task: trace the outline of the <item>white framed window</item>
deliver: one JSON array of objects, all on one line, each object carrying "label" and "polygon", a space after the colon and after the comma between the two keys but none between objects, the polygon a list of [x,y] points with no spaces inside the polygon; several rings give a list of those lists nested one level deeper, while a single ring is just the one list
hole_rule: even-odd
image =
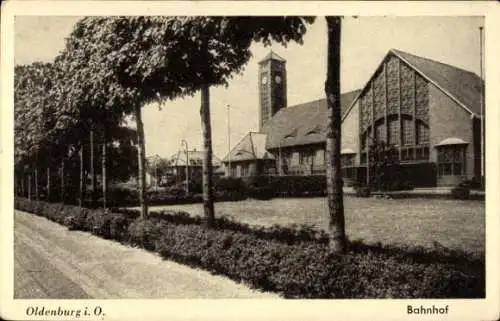
[{"label": "white framed window", "polygon": [[466,145],[449,145],[447,146],[442,146],[438,147],[438,176],[457,175],[464,175],[465,173]]}]

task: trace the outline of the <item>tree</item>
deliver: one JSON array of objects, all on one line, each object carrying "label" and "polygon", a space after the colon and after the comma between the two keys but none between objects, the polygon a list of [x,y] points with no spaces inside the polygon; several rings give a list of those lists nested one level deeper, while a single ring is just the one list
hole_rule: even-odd
[{"label": "tree", "polygon": [[[88,143],[90,159],[89,163],[91,180],[91,203],[95,206],[97,194],[96,182],[97,168],[100,167],[101,171],[102,193],[103,207],[106,209],[108,173],[108,144],[112,140],[115,129],[121,125],[125,116],[131,112],[130,102],[133,104],[133,95],[130,95],[117,85],[116,76],[106,68],[108,58],[103,51],[104,47],[99,47],[103,36],[110,36],[106,31],[106,25],[102,23],[107,18],[86,18],[79,21],[66,41],[65,51],[57,59],[64,75],[64,81],[59,82],[65,87],[60,91],[59,99],[68,105],[70,109],[78,114],[80,137],[88,137],[88,140],[82,138],[81,143]],[[99,153],[101,157],[100,166],[96,162],[96,157]],[[102,147],[97,152],[97,146]]]},{"label": "tree", "polygon": [[[102,100],[107,103],[111,103],[126,114],[134,115],[137,125],[138,170],[139,194],[142,216],[147,216],[147,206],[145,198],[145,148],[143,127],[140,108],[151,101],[162,101],[201,92],[201,102],[200,111],[204,136],[205,155],[204,168],[204,207],[207,226],[212,225],[214,216],[211,177],[212,168],[209,87],[216,85],[227,85],[229,80],[235,73],[240,72],[251,55],[249,47],[253,40],[270,43],[271,39],[285,43],[291,40],[300,41],[306,30],[305,26],[313,18],[282,17],[93,17],[83,19],[77,23],[69,42],[72,46],[75,58],[81,62],[74,72],[85,75],[77,78],[73,83],[81,81],[89,84],[91,90],[82,90],[83,95],[88,92],[92,101]],[[116,115],[118,110],[106,108]]]},{"label": "tree", "polygon": [[[133,115],[137,125],[136,133],[138,166],[138,190],[142,217],[147,217],[147,207],[145,195],[145,142],[141,111],[141,107],[154,100],[173,98],[183,90],[175,84],[176,77],[162,71],[169,70],[175,70],[175,66],[170,66],[162,69],[167,61],[164,53],[168,46],[175,46],[175,44],[166,42],[163,38],[167,30],[164,25],[151,23],[156,19],[163,20],[168,18],[122,17],[91,17],[82,19],[78,22],[68,40],[66,48],[68,58],[69,74],[73,74],[71,83],[75,84],[78,91],[74,96],[79,97],[78,103],[88,104],[88,109],[80,108],[94,116],[98,110],[104,111],[113,119],[120,119],[125,115]],[[90,117],[95,120],[101,117]],[[178,53],[183,49],[177,48]]]},{"label": "tree", "polygon": [[23,176],[27,165],[28,171],[34,173],[34,182],[35,198],[39,199],[39,171],[43,166],[47,166],[47,171],[49,171],[51,162],[50,152],[53,147],[53,142],[51,138],[51,124],[54,119],[54,104],[50,97],[50,91],[53,86],[53,64],[36,62],[29,65],[15,66],[14,101],[15,160],[16,164],[17,174]]},{"label": "tree", "polygon": [[400,176],[399,165],[399,158],[398,151],[394,145],[387,144],[383,141],[374,141],[369,148],[368,154],[370,167],[373,169],[375,179],[369,184],[380,190],[401,189],[402,179]]},{"label": "tree", "polygon": [[137,134],[135,130],[127,127],[116,127],[109,134],[109,145],[107,150],[108,158],[108,168],[112,168],[112,171],[109,171],[108,175],[108,179],[110,182],[115,181],[123,181],[127,180],[132,176],[136,177],[138,168],[137,161],[137,155],[136,140]]},{"label": "tree", "polygon": [[201,101],[200,112],[202,128],[204,152],[203,169],[203,204],[206,227],[211,227],[214,222],[214,201],[212,183],[213,176],[210,107],[209,90],[211,86],[228,85],[228,81],[237,73],[241,72],[251,56],[249,48],[252,41],[260,41],[266,44],[270,44],[272,40],[284,44],[292,40],[301,43],[307,24],[313,22],[315,18],[286,17],[176,17],[173,26],[174,38],[186,51],[186,56],[179,61],[180,65],[187,70],[186,75],[193,75],[182,84],[192,91],[201,91]]},{"label": "tree", "polygon": [[147,159],[147,171],[150,177],[154,177],[155,185],[163,185],[163,178],[167,176],[169,169],[171,165],[171,160],[163,158],[158,155],[154,155]]},{"label": "tree", "polygon": [[327,70],[327,78],[325,84],[325,91],[328,107],[328,125],[326,137],[326,145],[327,161],[326,176],[329,217],[330,249],[334,252],[344,252],[346,248],[345,219],[344,214],[341,168],[340,158],[341,136],[341,116],[340,93],[340,70],[341,36],[341,17],[337,16],[326,16],[328,37]]}]

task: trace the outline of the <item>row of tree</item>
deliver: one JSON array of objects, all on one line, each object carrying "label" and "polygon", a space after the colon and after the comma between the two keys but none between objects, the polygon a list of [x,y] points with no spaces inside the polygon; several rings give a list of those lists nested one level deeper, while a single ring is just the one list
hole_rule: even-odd
[{"label": "row of tree", "polygon": [[[291,41],[301,43],[308,27],[315,19],[311,17],[178,17],[134,16],[130,17],[89,17],[80,19],[67,39],[65,49],[50,63],[16,67],[15,96],[16,164],[17,173],[33,172],[37,189],[39,168],[60,168],[59,184],[64,192],[65,184],[64,167],[67,160],[79,158],[80,178],[80,205],[84,194],[84,153],[90,153],[91,195],[95,194],[96,186],[94,158],[96,139],[100,142],[103,198],[105,207],[107,178],[107,155],[110,142],[126,116],[132,116],[136,123],[136,136],[138,189],[142,218],[148,215],[145,180],[145,144],[141,108],[152,102],[164,102],[201,93],[200,114],[204,146],[203,175],[203,203],[206,227],[214,225],[214,213],[212,189],[212,152],[210,110],[210,87],[222,85],[228,86],[231,78],[242,71],[251,56],[250,46],[253,42],[286,44]],[[328,64],[325,88],[330,114],[330,124],[326,142],[327,156],[327,186],[332,250],[341,251],[345,249],[345,240],[340,161],[340,17],[327,17],[328,35]]]}]

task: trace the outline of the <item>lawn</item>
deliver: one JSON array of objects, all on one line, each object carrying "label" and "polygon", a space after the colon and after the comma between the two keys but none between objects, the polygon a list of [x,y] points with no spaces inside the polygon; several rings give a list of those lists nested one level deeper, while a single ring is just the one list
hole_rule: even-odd
[{"label": "lawn", "polygon": [[[485,242],[485,201],[465,201],[441,199],[421,199],[417,198],[397,199],[357,198],[345,195],[344,200],[347,236],[352,240],[357,240],[361,239],[368,243],[418,245],[432,248],[436,242],[446,247],[477,253],[484,252]],[[328,216],[325,198],[289,198],[285,199],[274,199],[266,201],[251,200],[215,203],[216,216],[231,216],[239,221],[255,225],[278,225],[305,224],[323,229],[327,228]],[[202,203],[170,206],[153,206],[151,210],[167,209],[185,211],[193,215],[203,215]]]}]

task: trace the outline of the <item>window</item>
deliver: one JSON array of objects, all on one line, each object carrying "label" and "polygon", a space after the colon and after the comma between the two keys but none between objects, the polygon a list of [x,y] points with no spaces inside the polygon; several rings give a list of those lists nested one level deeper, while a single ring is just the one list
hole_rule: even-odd
[{"label": "window", "polygon": [[388,140],[388,144],[393,145],[399,145],[399,132],[400,134],[399,125],[399,119],[389,120],[389,127]]},{"label": "window", "polygon": [[307,151],[300,151],[299,154],[299,164],[303,165],[306,164],[312,164],[313,160],[313,155],[314,155],[313,151],[309,150],[305,150]]},{"label": "window", "polygon": [[341,169],[342,177],[350,178],[354,178],[355,172],[355,154],[343,154],[345,155],[341,155]]},{"label": "window", "polygon": [[461,175],[465,174],[465,156],[466,152],[465,150],[465,146],[461,145],[451,145],[449,146],[442,146],[438,147],[438,166],[439,176],[452,175]]},{"label": "window", "polygon": [[364,150],[366,149],[367,145],[367,136],[370,130],[368,129],[362,134],[361,139],[361,149]]},{"label": "window", "polygon": [[292,154],[288,149],[287,151],[283,151],[281,155],[282,159],[282,165],[286,164],[287,166],[291,164]]},{"label": "window", "polygon": [[416,159],[419,160],[427,160],[429,157],[429,147],[426,146],[416,147]]},{"label": "window", "polygon": [[384,123],[378,125],[374,128],[376,129],[375,134],[375,138],[377,142],[386,141],[385,132],[385,128]]},{"label": "window", "polygon": [[414,141],[413,125],[413,121],[410,119],[404,119],[403,122],[403,144],[406,145],[412,145]]},{"label": "window", "polygon": [[368,153],[364,152],[360,154],[360,163],[362,164],[366,164],[367,160],[367,154]]},{"label": "window", "polygon": [[401,161],[407,161],[414,160],[415,157],[414,152],[414,148],[412,147],[407,147],[405,148],[401,148]]},{"label": "window", "polygon": [[249,165],[247,164],[243,164],[242,167],[242,171],[241,176],[249,176]]},{"label": "window", "polygon": [[326,162],[326,154],[324,149],[317,149],[315,153],[314,159],[315,165],[324,165]]},{"label": "window", "polygon": [[424,123],[419,121],[418,123],[417,121],[417,144],[428,144],[429,140],[429,133],[428,126]]},{"label": "window", "polygon": [[355,154],[343,154],[345,155],[341,155],[341,167],[350,167],[354,166],[355,162]]}]

